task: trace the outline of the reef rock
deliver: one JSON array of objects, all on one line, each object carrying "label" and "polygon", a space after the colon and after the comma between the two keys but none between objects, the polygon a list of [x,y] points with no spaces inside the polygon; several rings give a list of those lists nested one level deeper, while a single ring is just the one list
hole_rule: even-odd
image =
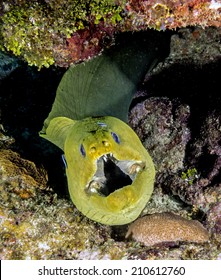
[{"label": "reef rock", "polygon": [[129,117],[129,122],[142,141],[145,147],[150,153],[154,160],[158,172],[165,170],[169,172],[175,172],[183,167],[186,146],[190,138],[190,131],[187,125],[189,116],[190,115],[189,106],[172,101],[166,97],[151,97],[142,102],[137,104],[131,111]]},{"label": "reef rock", "polygon": [[136,31],[145,30],[152,28],[159,30],[174,29],[189,26],[200,26],[204,28],[210,26],[221,27],[221,2],[218,0],[194,0],[184,1],[156,0],[150,1],[138,0],[132,0],[128,1],[122,0],[79,1],[41,0],[32,1],[24,0],[5,0],[0,5],[0,49],[11,52],[17,56],[21,57],[31,65],[35,65],[39,68],[44,67],[48,67],[53,64],[67,67],[72,63],[76,63],[83,60],[84,61],[97,54],[114,42],[114,37],[116,33],[127,31]]}]

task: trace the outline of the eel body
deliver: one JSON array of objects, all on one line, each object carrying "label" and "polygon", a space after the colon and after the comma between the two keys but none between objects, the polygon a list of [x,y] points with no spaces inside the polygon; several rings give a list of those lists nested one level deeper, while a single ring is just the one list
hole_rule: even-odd
[{"label": "eel body", "polygon": [[70,196],[76,207],[85,215],[91,219],[104,224],[115,225],[127,224],[137,218],[150,198],[153,190],[155,172],[154,165],[150,156],[133,130],[126,124],[129,107],[138,84],[155,61],[157,56],[156,45],[148,38],[141,37],[141,41],[136,38],[128,43],[122,42],[116,47],[89,61],[69,68],[64,75],[58,87],[55,100],[50,113],[44,124],[40,135],[53,143],[63,150],[66,163],[66,172]]}]

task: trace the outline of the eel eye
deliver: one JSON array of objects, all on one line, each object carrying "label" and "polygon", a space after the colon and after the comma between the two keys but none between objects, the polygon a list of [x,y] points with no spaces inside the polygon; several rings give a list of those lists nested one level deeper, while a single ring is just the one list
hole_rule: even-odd
[{"label": "eel eye", "polygon": [[115,142],[119,144],[120,143],[120,139],[119,139],[118,135],[113,132],[111,132],[111,134]]},{"label": "eel eye", "polygon": [[83,145],[81,143],[80,147],[80,151],[83,157],[84,156],[85,158],[86,154],[86,153]]}]

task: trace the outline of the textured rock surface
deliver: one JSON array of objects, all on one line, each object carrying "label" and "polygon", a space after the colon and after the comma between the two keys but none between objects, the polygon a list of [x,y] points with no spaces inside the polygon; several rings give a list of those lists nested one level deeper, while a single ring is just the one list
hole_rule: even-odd
[{"label": "textured rock surface", "polygon": [[4,79],[6,77],[12,73],[15,69],[19,67],[19,60],[16,58],[12,56],[6,54],[0,51],[0,80]]},{"label": "textured rock surface", "polygon": [[154,162],[158,171],[166,170],[169,172],[176,172],[183,167],[186,146],[190,138],[190,131],[187,125],[190,112],[189,106],[177,103],[166,97],[151,97],[134,107],[130,112],[129,121],[143,143],[146,149],[151,152],[151,154],[154,158]]},{"label": "textured rock surface", "polygon": [[[202,244],[184,243],[174,246],[170,244],[148,248],[136,242],[124,239],[128,226],[110,227],[97,224],[82,216],[76,209],[69,198],[65,183],[65,177],[59,150],[38,137],[38,131],[42,128],[42,123],[50,110],[56,88],[64,71],[54,68],[38,72],[32,68],[22,66],[0,81],[0,124],[0,147],[1,151],[0,178],[1,199],[0,210],[0,251],[1,259],[215,259],[220,258],[221,247],[220,218],[221,193],[220,160],[220,114],[221,100],[219,91],[221,66],[220,61],[219,29],[212,29],[186,28],[173,33],[170,56],[146,76],[146,80],[141,86],[131,107],[130,122],[152,155],[157,168],[157,175],[154,193],[143,213],[148,214],[171,211],[191,220],[199,220],[210,233],[209,242]],[[206,50],[199,53],[195,50]]]},{"label": "textured rock surface", "polygon": [[132,0],[128,1],[122,0],[101,0],[97,1],[85,0],[78,1],[40,0],[33,1],[23,0],[5,0],[0,5],[0,49],[12,52],[16,55],[21,57],[31,65],[39,67],[48,67],[53,64],[66,67],[73,63],[88,59],[102,51],[106,47],[113,43],[114,35],[119,32],[126,31],[137,31],[152,28],[159,30],[174,29],[189,26],[196,26],[206,27],[210,26],[221,27],[221,2],[218,0],[191,0],[185,1],[173,0],[154,0],[150,1],[142,0]]}]

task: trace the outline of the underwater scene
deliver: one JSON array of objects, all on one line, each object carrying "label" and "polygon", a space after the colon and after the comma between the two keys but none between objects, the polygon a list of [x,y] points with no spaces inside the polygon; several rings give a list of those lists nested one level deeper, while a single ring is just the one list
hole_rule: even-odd
[{"label": "underwater scene", "polygon": [[23,0],[7,0],[0,3],[0,260],[221,260],[221,93],[219,87],[221,75],[221,1],[128,1],[101,0],[97,1]]}]

